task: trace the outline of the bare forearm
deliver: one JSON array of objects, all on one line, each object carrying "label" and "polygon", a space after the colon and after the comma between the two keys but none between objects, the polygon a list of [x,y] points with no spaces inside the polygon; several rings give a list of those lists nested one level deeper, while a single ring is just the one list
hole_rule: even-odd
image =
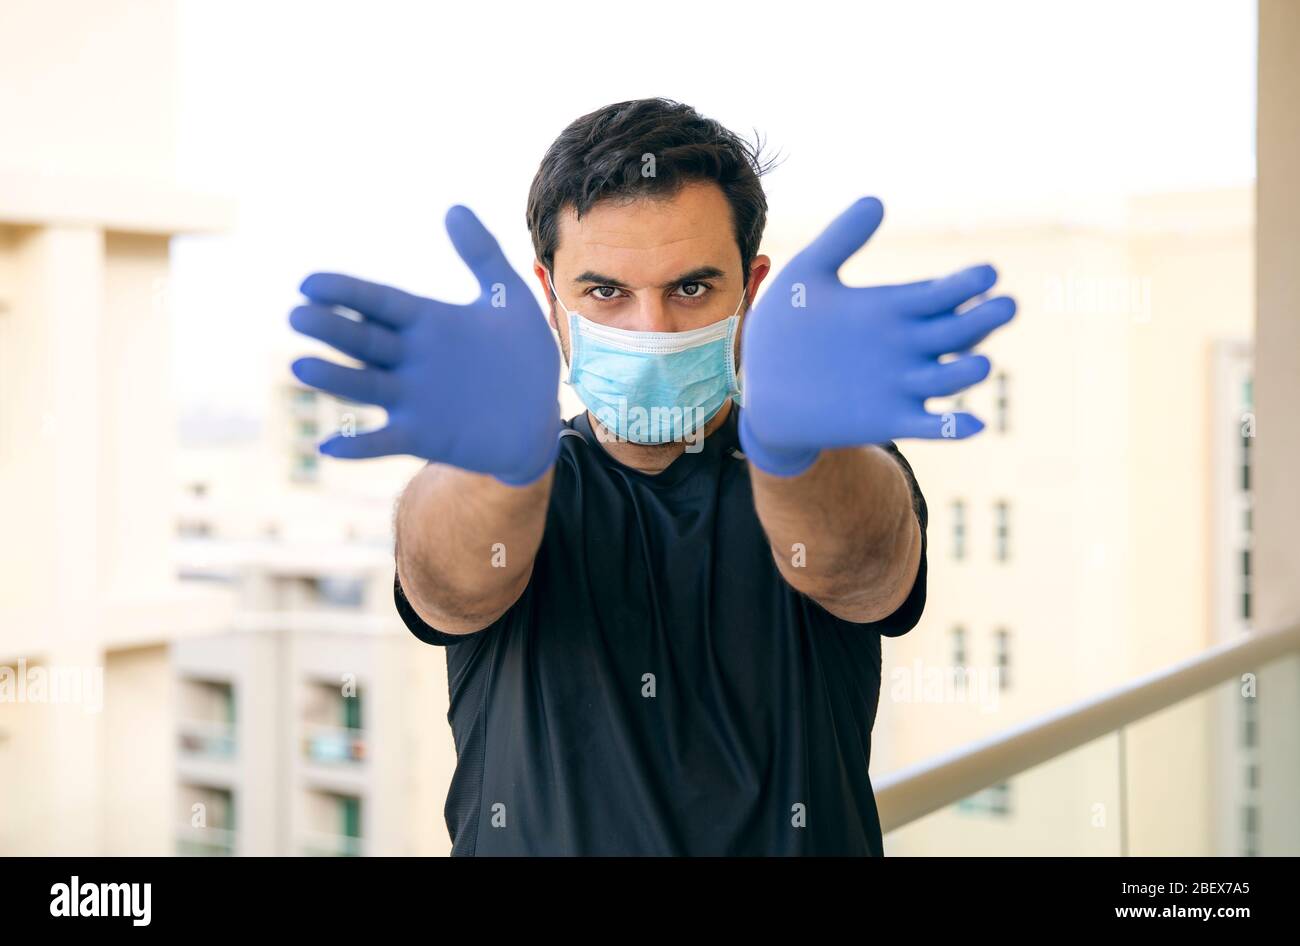
[{"label": "bare forearm", "polygon": [[396,519],[396,552],[398,575],[405,595],[419,616],[432,626],[449,633],[469,633],[486,627],[512,605],[526,587],[543,532],[554,471],[526,487],[510,487],[492,477],[441,465],[429,465],[410,481],[399,502]]},{"label": "bare forearm", "polygon": [[799,476],[785,478],[770,475],[750,465],[756,509],[767,534],[779,569],[788,583],[847,621],[865,622],[885,618],[905,601],[920,567],[921,537],[906,473],[886,450],[873,446],[824,451],[812,467]]}]

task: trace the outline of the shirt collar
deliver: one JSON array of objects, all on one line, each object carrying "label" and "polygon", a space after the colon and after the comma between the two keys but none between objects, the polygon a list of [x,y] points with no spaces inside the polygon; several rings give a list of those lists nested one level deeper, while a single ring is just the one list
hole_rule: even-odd
[{"label": "shirt collar", "polygon": [[683,452],[664,470],[656,474],[642,472],[622,463],[612,456],[596,435],[591,425],[588,412],[584,410],[572,419],[572,427],[597,451],[602,462],[647,482],[667,485],[678,482],[695,470],[711,464],[719,457],[730,459],[733,453],[739,455],[738,419],[739,405],[733,400],[723,423],[713,432],[705,437],[697,452]]}]

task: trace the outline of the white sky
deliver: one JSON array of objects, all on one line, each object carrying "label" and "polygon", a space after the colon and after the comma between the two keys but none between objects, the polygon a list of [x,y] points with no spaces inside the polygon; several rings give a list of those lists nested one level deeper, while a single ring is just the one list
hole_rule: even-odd
[{"label": "white sky", "polygon": [[533,257],[523,218],[527,188],[545,147],[569,121],[603,104],[657,94],[687,102],[742,134],[758,128],[786,160],[767,180],[770,231],[811,231],[862,193],[879,195],[897,220],[898,207],[958,208],[1242,184],[1254,178],[1254,0],[1029,0],[752,3],[578,3],[181,2],[178,174],[183,185],[236,198],[240,225],[229,235],[176,241],[177,387],[182,409],[260,415],[272,377],[288,379],[286,355],[299,347],[285,325],[300,279],[314,269],[337,269],[449,299],[470,299],[475,285],[446,242],[441,220],[448,205],[465,202],[495,231],[517,268],[525,271]]}]

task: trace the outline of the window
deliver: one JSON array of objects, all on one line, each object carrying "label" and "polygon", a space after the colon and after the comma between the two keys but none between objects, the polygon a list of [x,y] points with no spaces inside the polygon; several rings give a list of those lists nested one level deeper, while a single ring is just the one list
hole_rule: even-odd
[{"label": "window", "polygon": [[295,481],[304,482],[316,481],[319,467],[319,458],[313,453],[297,453],[294,458],[292,473],[292,477]]},{"label": "window", "polygon": [[967,664],[968,655],[966,649],[966,634],[964,626],[958,625],[953,628],[951,633],[953,648],[953,664],[959,667],[963,667]]},{"label": "window", "polygon": [[966,552],[966,536],[965,503],[961,500],[956,500],[951,503],[953,535],[953,556],[955,560],[964,560]]},{"label": "window", "polygon": [[343,696],[343,727],[350,730],[362,730],[362,706],[360,693],[349,696]]},{"label": "window", "polygon": [[180,706],[178,716],[179,748],[183,754],[213,758],[233,758],[236,753],[236,701],[233,682],[184,678],[180,681],[179,694]]},{"label": "window", "polygon": [[951,630],[953,674],[954,683],[959,688],[964,688],[966,681],[966,669],[968,661],[968,654],[966,644],[966,632],[964,627],[958,625]]},{"label": "window", "polygon": [[1010,815],[1011,809],[1010,784],[1003,782],[994,785],[962,800],[957,803],[957,809],[962,812],[988,814],[1004,817]]},{"label": "window", "polygon": [[1009,632],[1004,629],[1000,629],[995,632],[995,657],[999,678],[999,690],[1004,691],[1009,688],[1010,653]]},{"label": "window", "polygon": [[317,602],[331,607],[352,608],[360,608],[364,602],[365,594],[365,579],[324,575],[308,580],[314,587],[314,595]]},{"label": "window", "polygon": [[1007,373],[1003,372],[996,376],[996,424],[998,432],[1003,433],[1009,432],[1009,385]]},{"label": "window", "polygon": [[202,784],[182,783],[177,794],[179,805],[176,844],[176,853],[181,856],[229,856],[235,853],[236,824],[235,820],[236,806],[234,793],[230,789]]},{"label": "window", "polygon": [[343,838],[352,839],[359,839],[361,835],[361,800],[353,796],[339,796],[340,824],[340,834]]},{"label": "window", "polygon": [[300,841],[301,853],[308,856],[354,857],[363,854],[364,799],[357,795],[325,790],[311,790],[306,794],[302,808],[305,831]]},{"label": "window", "polygon": [[303,692],[302,716],[303,728],[302,756],[315,764],[348,766],[362,764],[366,759],[366,734],[363,729],[364,692],[359,686],[354,689],[344,687],[336,680],[319,679],[306,682]]},{"label": "window", "polygon": [[1243,748],[1255,748],[1258,744],[1257,707],[1254,698],[1243,697],[1241,713],[1241,744]]},{"label": "window", "polygon": [[1259,826],[1259,810],[1257,806],[1252,804],[1243,805],[1242,812],[1243,856],[1251,857],[1258,856]]},{"label": "window", "polygon": [[317,443],[320,438],[319,411],[319,399],[315,390],[296,388],[290,390],[290,424],[287,430],[290,453],[290,477],[293,482],[310,483],[318,480],[320,467]]},{"label": "window", "polygon": [[1251,595],[1251,553],[1249,548],[1241,550],[1242,607],[1242,615],[1243,619],[1249,620],[1251,613],[1250,603]]},{"label": "window", "polygon": [[1241,438],[1241,466],[1240,473],[1241,477],[1240,488],[1244,493],[1251,490],[1251,442],[1252,438],[1247,434],[1243,434]]},{"label": "window", "polygon": [[211,537],[213,533],[211,523],[205,520],[183,518],[178,521],[176,531],[178,536],[182,538],[204,538]]},{"label": "window", "polygon": [[1000,501],[995,504],[995,554],[998,561],[1004,562],[1009,560],[1009,504],[1004,501]]}]

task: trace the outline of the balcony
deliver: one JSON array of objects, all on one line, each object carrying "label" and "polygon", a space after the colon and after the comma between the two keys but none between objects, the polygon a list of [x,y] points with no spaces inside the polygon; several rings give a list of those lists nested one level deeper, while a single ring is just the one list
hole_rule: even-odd
[{"label": "balcony", "polygon": [[306,726],[303,741],[303,758],[315,763],[334,764],[360,763],[366,759],[366,745],[364,730],[320,725]]},{"label": "balcony", "polygon": [[320,834],[306,836],[300,843],[300,852],[302,856],[323,857],[358,857],[363,855],[363,842],[360,838],[341,835]]},{"label": "balcony", "polygon": [[[1300,812],[1294,803],[1300,783],[1300,747],[1296,746],[1293,710],[1297,693],[1300,624],[1282,630],[1250,634],[1098,696],[1065,707],[955,751],[873,781],[887,853],[938,855],[1087,855],[1110,856],[1199,855],[1242,856],[1300,854]],[[1151,786],[1181,785],[1176,804]]]},{"label": "balcony", "polygon": [[180,856],[234,856],[236,838],[234,831],[220,828],[196,828],[184,823],[176,829],[176,853]]},{"label": "balcony", "polygon": [[178,723],[179,747],[183,754],[194,756],[200,756],[213,759],[233,759],[236,753],[235,726],[231,723],[189,719],[184,719]]}]

